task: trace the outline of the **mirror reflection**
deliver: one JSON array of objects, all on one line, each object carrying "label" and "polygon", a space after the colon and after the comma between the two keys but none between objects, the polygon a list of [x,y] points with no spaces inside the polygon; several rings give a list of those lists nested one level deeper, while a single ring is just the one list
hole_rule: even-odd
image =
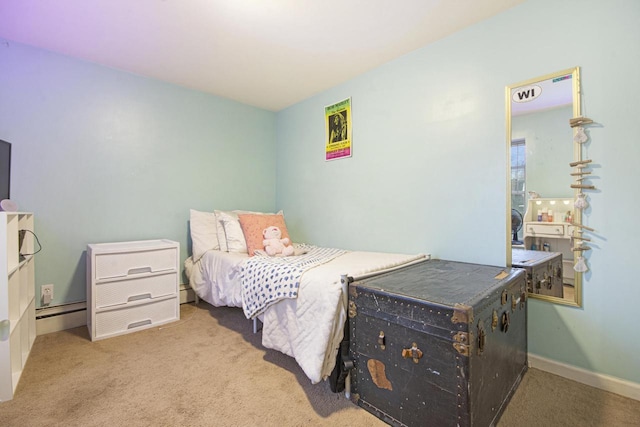
[{"label": "mirror reflection", "polygon": [[580,116],[579,76],[577,67],[525,81],[507,87],[507,140],[510,153],[510,185],[511,195],[508,208],[511,217],[506,220],[509,226],[508,264],[527,270],[527,288],[529,296],[563,304],[581,306],[581,274],[574,271],[573,234],[573,224],[580,224],[580,212],[573,207],[577,192],[570,187],[573,182],[569,163],[580,159],[579,144],[573,142],[573,130],[568,123],[571,118]]}]

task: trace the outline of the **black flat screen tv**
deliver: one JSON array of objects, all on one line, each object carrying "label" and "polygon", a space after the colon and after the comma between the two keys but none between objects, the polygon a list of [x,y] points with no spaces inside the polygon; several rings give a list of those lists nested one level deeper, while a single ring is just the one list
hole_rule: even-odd
[{"label": "black flat screen tv", "polygon": [[11,143],[1,140],[0,141],[0,200],[9,199],[10,197],[10,188],[11,166]]}]

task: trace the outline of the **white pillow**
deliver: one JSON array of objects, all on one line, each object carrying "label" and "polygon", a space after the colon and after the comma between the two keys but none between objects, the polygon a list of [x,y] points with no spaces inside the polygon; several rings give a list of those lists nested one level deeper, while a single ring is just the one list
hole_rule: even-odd
[{"label": "white pillow", "polygon": [[220,218],[223,213],[230,215],[234,215],[232,211],[227,211],[213,210],[216,217],[216,226],[217,234],[221,251],[228,252],[228,248],[225,233],[224,227],[223,223]]},{"label": "white pillow", "polygon": [[[226,211],[214,210],[217,220],[217,233],[221,252],[222,251],[233,252],[248,253],[245,237],[238,218],[238,214],[266,214],[262,212],[247,211],[241,210]],[[281,209],[277,214],[283,214]]]},{"label": "white pillow", "polygon": [[223,226],[223,230],[226,241],[226,248],[228,252],[248,253],[245,238],[237,215],[238,211],[226,212],[220,211],[216,211],[216,215],[219,223]]},{"label": "white pillow", "polygon": [[192,251],[193,261],[196,262],[202,257],[205,252],[212,249],[215,250],[220,250],[220,246],[217,231],[217,226],[218,222],[214,213],[198,211],[196,210],[190,209],[190,231],[192,243]]}]

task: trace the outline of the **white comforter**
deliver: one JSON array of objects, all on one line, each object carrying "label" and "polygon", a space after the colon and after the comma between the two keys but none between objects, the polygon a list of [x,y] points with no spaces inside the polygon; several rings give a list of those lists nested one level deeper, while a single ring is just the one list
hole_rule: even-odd
[{"label": "white comforter", "polygon": [[[265,347],[280,351],[294,358],[312,382],[317,383],[329,376],[334,367],[339,344],[343,336],[343,329],[346,318],[345,300],[340,277],[345,274],[355,278],[425,260],[429,257],[423,254],[411,255],[352,251],[340,256],[330,262],[314,267],[303,274],[297,299],[285,299],[267,308],[262,317],[263,322],[262,343]],[[249,256],[245,254],[228,253],[217,251],[210,251],[195,265],[186,265],[192,287],[199,297],[216,306],[242,307],[241,287],[239,278],[241,262]]]}]

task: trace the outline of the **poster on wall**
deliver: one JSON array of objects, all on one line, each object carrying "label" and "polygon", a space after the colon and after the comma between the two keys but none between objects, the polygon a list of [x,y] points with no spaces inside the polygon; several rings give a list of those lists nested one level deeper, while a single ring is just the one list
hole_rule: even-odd
[{"label": "poster on wall", "polygon": [[352,132],[351,109],[351,97],[326,107],[325,108],[325,126],[326,130],[325,145],[325,160],[334,160],[342,158],[351,157],[352,153]]}]

